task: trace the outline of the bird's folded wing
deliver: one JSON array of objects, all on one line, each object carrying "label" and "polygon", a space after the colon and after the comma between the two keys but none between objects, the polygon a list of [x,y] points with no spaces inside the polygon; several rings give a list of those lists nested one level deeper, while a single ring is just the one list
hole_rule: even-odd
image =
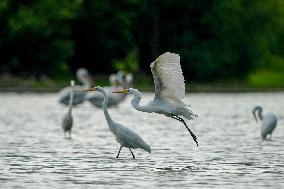
[{"label": "bird's folded wing", "polygon": [[128,128],[120,124],[119,123],[119,127],[116,130],[116,137],[119,139],[123,139],[122,143],[123,142],[124,142],[133,147],[140,148],[144,145],[146,144],[142,138],[137,134]]},{"label": "bird's folded wing", "polygon": [[152,72],[155,84],[155,98],[178,100],[178,101],[184,98],[185,94],[185,86],[184,79],[180,63],[180,56],[177,54],[166,52],[158,57],[155,61],[151,63],[150,67]]}]

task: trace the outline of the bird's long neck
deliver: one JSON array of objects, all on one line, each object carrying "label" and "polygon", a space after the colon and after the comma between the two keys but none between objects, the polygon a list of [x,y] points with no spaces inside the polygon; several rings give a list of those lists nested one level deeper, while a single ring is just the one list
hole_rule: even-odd
[{"label": "bird's long neck", "polygon": [[103,90],[99,91],[103,94],[104,98],[104,100],[102,104],[102,108],[104,112],[105,117],[107,121],[108,125],[110,129],[111,130],[115,128],[113,128],[114,126],[113,122],[114,124],[114,122],[109,114],[107,107],[109,99],[107,96],[106,92]]},{"label": "bird's long neck", "polygon": [[71,87],[71,91],[69,101],[69,107],[68,112],[71,113],[72,113],[72,108],[74,96],[74,90],[72,85]]},{"label": "bird's long neck", "polygon": [[253,111],[253,114],[257,122],[257,116],[262,122],[263,119],[262,108],[260,107],[255,107]]},{"label": "bird's long neck", "polygon": [[83,86],[84,89],[88,89],[92,87],[92,81],[86,80],[84,80],[83,85]]},{"label": "bird's long neck", "polygon": [[258,113],[259,119],[262,120],[263,120],[263,116],[262,111],[259,110]]},{"label": "bird's long neck", "polygon": [[82,77],[82,76],[78,78],[79,80],[83,85],[83,89],[88,89],[92,87],[93,85],[93,81],[91,77],[90,76],[86,76]]},{"label": "bird's long neck", "polygon": [[142,98],[141,93],[134,93],[134,97],[131,101],[132,106],[137,110],[140,111],[145,112],[149,112],[148,108],[147,107],[147,106],[140,105],[141,99]]}]

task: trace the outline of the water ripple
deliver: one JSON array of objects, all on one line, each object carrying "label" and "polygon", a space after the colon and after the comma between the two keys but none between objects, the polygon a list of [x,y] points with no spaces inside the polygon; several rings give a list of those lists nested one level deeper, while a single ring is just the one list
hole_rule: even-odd
[{"label": "water ripple", "polygon": [[[138,112],[131,107],[129,98],[116,109],[110,109],[110,113],[114,119],[139,133],[151,146],[152,154],[139,150],[134,150],[137,159],[133,160],[131,154],[127,149],[123,149],[119,159],[115,158],[119,148],[112,135],[108,130],[103,112],[87,103],[73,109],[74,127],[73,138],[69,140],[64,139],[60,124],[66,108],[57,103],[56,94],[34,94],[0,93],[0,104],[4,105],[0,108],[0,182],[1,188],[103,188],[162,188],[166,187],[175,188],[207,188],[211,187],[220,188],[284,188],[284,182],[284,131],[283,126],[284,93],[204,94],[206,93],[192,94],[185,99],[186,103],[191,103],[191,109],[200,116],[195,120],[187,122],[198,137],[200,147],[196,147],[190,136],[186,131],[182,124],[161,115]],[[254,122],[251,112],[253,106],[260,103],[265,109],[275,113],[281,118],[273,135],[273,141],[261,141],[258,124]],[[147,101],[152,98],[153,94],[146,93],[142,101]]]}]

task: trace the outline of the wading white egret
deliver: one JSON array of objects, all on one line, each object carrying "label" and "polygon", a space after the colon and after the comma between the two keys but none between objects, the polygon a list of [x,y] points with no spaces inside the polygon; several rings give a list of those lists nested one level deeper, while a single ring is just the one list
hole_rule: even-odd
[{"label": "wading white egret", "polygon": [[[103,87],[104,90],[109,98],[108,107],[114,107],[116,106],[124,100],[127,94],[121,94],[117,95],[112,93],[113,91],[120,90],[127,88],[130,88],[128,87],[132,86],[133,78],[132,74],[128,73],[125,77],[125,79],[121,72],[116,73],[118,74],[111,74],[109,78],[109,83],[110,81],[111,86]],[[85,96],[85,99],[95,106],[100,108],[102,107],[102,103],[104,99],[102,93],[96,92],[92,93],[90,93]]]},{"label": "wading white egret", "polygon": [[104,100],[102,106],[109,130],[115,135],[116,141],[121,144],[120,145],[119,151],[116,157],[117,159],[119,156],[120,152],[123,147],[125,147],[129,149],[132,155],[133,159],[135,159],[135,157],[131,149],[135,149],[139,148],[151,153],[151,150],[149,145],[137,134],[121,124],[114,122],[108,112],[107,108],[108,100],[109,100],[107,95],[103,88],[99,86],[93,88],[85,90],[83,91],[95,91],[99,92],[103,94]]},{"label": "wading white egret", "polygon": [[75,85],[73,79],[70,83],[71,85],[70,92],[69,105],[67,113],[65,114],[62,122],[62,126],[64,133],[64,137],[66,137],[66,133],[68,132],[69,134],[69,138],[71,138],[71,132],[73,124],[72,109],[72,105],[74,97],[74,93],[73,89],[74,85]]},{"label": "wading white egret", "polygon": [[261,136],[263,140],[267,140],[266,139],[269,134],[269,139],[270,141],[272,137],[272,133],[276,127],[277,123],[277,119],[276,115],[272,113],[268,113],[264,115],[262,114],[263,110],[261,106],[256,106],[253,110],[252,112],[254,117],[257,123],[258,120],[257,117],[258,114],[258,117],[261,121]]},{"label": "wading white egret", "polygon": [[[73,100],[73,105],[77,105],[82,103],[84,102],[86,93],[82,92],[83,89],[87,89],[92,87],[92,79],[88,72],[85,68],[81,68],[77,70],[76,75],[77,79],[84,85],[82,86],[74,86],[73,89],[74,93]],[[70,87],[66,87],[59,92],[59,102],[62,104],[67,105],[69,104],[70,94]]]},{"label": "wading white egret", "polygon": [[154,113],[163,114],[168,117],[175,119],[183,123],[191,135],[193,139],[198,146],[197,138],[192,131],[191,131],[182,117],[190,120],[197,116],[192,111],[188,109],[186,104],[181,101],[185,96],[185,86],[184,79],[180,63],[180,56],[177,54],[166,52],[158,57],[154,62],[150,65],[155,84],[155,95],[154,99],[147,104],[143,106],[139,104],[142,97],[140,92],[136,89],[131,88],[118,91],[113,93],[129,93],[135,96],[134,97],[131,102],[132,105],[136,110],[149,113]]}]

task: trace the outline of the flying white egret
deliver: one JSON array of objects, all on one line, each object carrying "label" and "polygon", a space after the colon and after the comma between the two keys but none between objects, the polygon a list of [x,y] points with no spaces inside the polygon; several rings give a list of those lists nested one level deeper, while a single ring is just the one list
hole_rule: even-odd
[{"label": "flying white egret", "polygon": [[151,153],[151,150],[149,145],[145,143],[143,139],[137,134],[121,124],[114,122],[108,112],[107,107],[107,106],[109,99],[105,91],[102,87],[98,86],[93,88],[84,90],[85,91],[97,91],[103,94],[104,98],[104,100],[102,106],[104,113],[109,129],[115,136],[117,142],[120,143],[120,148],[116,158],[118,158],[121,150],[124,147],[128,148],[130,151],[133,157],[134,160],[136,158],[135,157],[131,149],[131,148],[134,149],[139,148]]},{"label": "flying white egret", "polygon": [[277,123],[277,119],[276,115],[272,113],[268,113],[264,115],[262,114],[263,110],[261,106],[256,106],[253,110],[252,112],[254,117],[257,123],[257,114],[259,118],[262,121],[261,126],[261,136],[263,140],[267,140],[266,139],[269,134],[269,140],[271,140],[272,134],[272,133],[276,127]]},{"label": "flying white egret", "polygon": [[[85,101],[85,96],[86,94],[81,90],[86,89],[92,87],[92,79],[88,72],[85,68],[81,68],[77,70],[76,74],[77,78],[83,85],[84,86],[74,86],[73,88],[74,94],[73,105],[77,105]],[[70,87],[66,87],[59,92],[59,102],[65,105],[67,105],[69,104],[70,94]]]},{"label": "flying white egret", "polygon": [[72,109],[74,96],[74,92],[73,89],[75,81],[74,83],[73,79],[70,83],[71,84],[71,88],[69,102],[69,107],[67,112],[64,116],[62,123],[62,127],[64,132],[64,137],[66,137],[66,132],[69,132],[69,138],[71,138],[71,132],[73,124]]},{"label": "flying white egret", "polygon": [[131,102],[132,105],[136,110],[149,113],[154,113],[163,114],[168,117],[170,117],[179,121],[182,122],[187,129],[198,146],[197,138],[194,134],[189,128],[184,120],[181,116],[185,118],[190,120],[197,116],[192,111],[188,109],[186,104],[181,101],[185,95],[185,86],[184,79],[180,63],[180,56],[177,54],[166,52],[158,57],[155,61],[151,63],[150,67],[152,72],[155,84],[155,95],[154,99],[147,104],[143,106],[139,104],[142,97],[140,92],[136,89],[131,88],[118,91],[113,93],[129,93],[135,95]]},{"label": "flying white egret", "polygon": [[[116,95],[111,92],[117,90],[123,90],[121,89],[127,88],[131,86],[133,81],[133,77],[132,74],[129,73],[123,78],[122,72],[118,72],[117,74],[111,74],[109,78],[109,83],[110,81],[111,86],[103,87],[109,99],[108,106],[109,107],[116,106],[124,100],[127,94],[122,94]],[[102,94],[98,92],[93,92],[95,93],[90,93],[85,96],[85,99],[92,103],[95,106],[100,108],[102,107],[102,103],[104,99],[103,95]]]}]

